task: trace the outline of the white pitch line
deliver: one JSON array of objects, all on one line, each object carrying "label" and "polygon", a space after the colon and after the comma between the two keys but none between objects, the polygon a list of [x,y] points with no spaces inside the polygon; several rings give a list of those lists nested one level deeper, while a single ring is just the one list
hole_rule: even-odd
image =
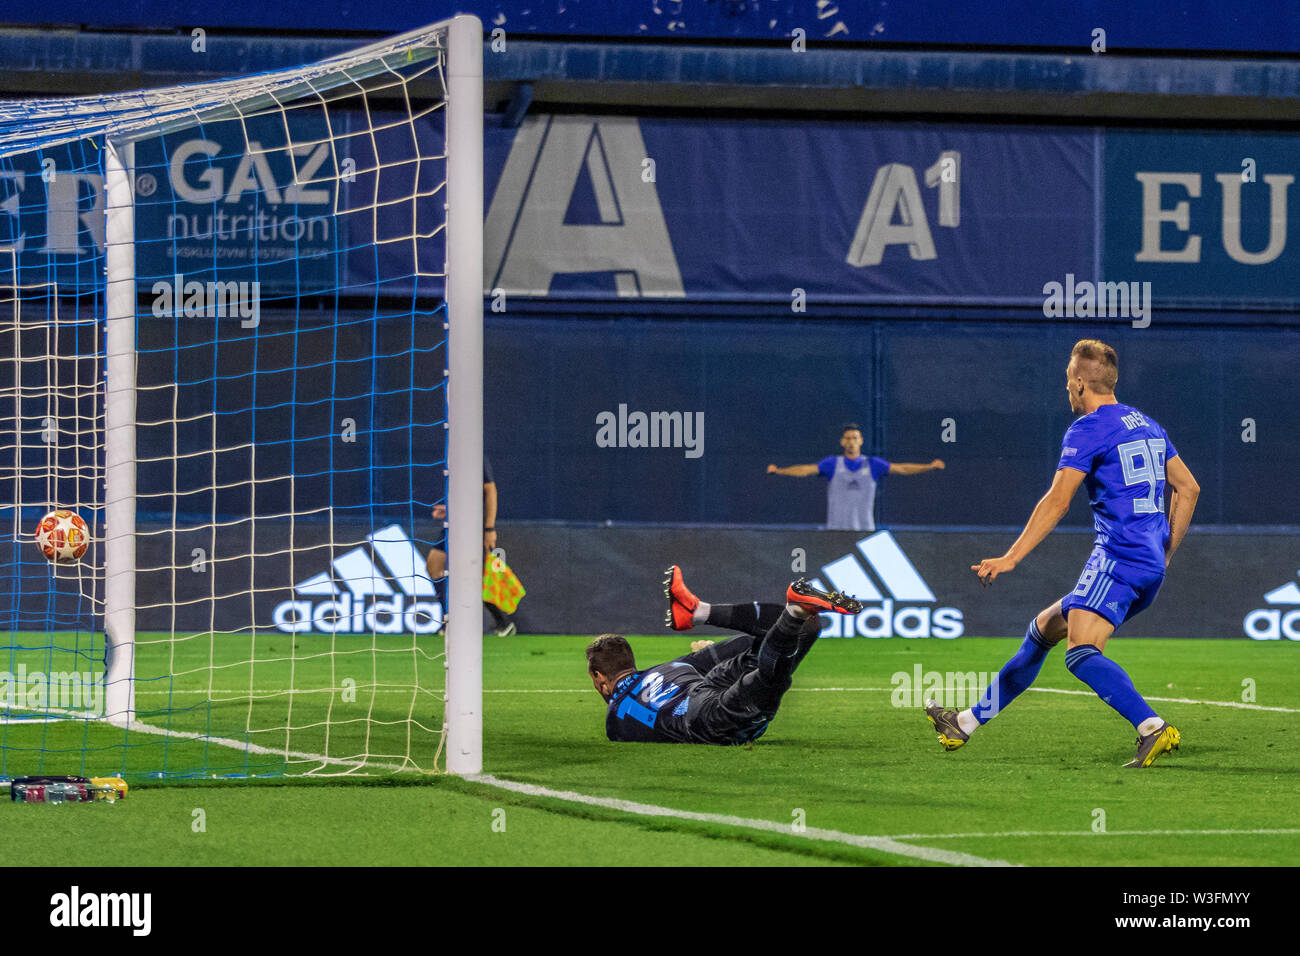
[{"label": "white pitch line", "polygon": [[92,720],[99,719],[102,715],[97,712],[89,711],[77,711],[55,707],[48,707],[42,710],[35,710],[27,713],[21,712],[0,714],[0,725],[46,723],[53,723],[68,720]]},{"label": "white pitch line", "polygon": [[1300,828],[1279,829],[1163,829],[1131,830],[1095,832],[1088,830],[1056,831],[1012,831],[990,832],[912,834],[893,835],[887,838],[897,840],[923,840],[973,838],[1052,837],[1072,837],[1144,836],[1263,835],[1291,835],[1300,834]]},{"label": "white pitch line", "polygon": [[878,686],[868,686],[866,687],[792,687],[789,691],[812,692],[892,692],[899,689],[895,686],[884,687]]},{"label": "white pitch line", "polygon": [[796,832],[791,824],[719,814],[686,811],[614,798],[605,798],[569,791],[561,791],[535,785],[502,780],[491,775],[469,775],[465,779],[518,793],[607,808],[642,816],[665,817],[771,832],[814,840],[844,844],[911,858],[959,866],[1006,867],[1016,865],[1006,861],[981,857],[959,852],[899,843],[892,837],[867,836],[811,827]]},{"label": "white pitch line", "polygon": [[[136,695],[162,696],[216,694],[246,695],[242,699],[246,699],[249,693],[247,688],[229,689],[211,688],[156,690],[137,689]],[[574,688],[482,689],[484,694],[593,694],[592,687]],[[275,694],[314,694],[341,691],[346,688],[256,688],[253,696]],[[825,692],[893,691],[892,687],[820,687],[816,688],[791,688],[792,691]],[[379,688],[372,691],[377,694],[412,694],[411,688]],[[420,693],[431,695],[442,693],[441,689],[420,689]],[[345,689],[372,692],[368,688],[358,687]]]},{"label": "white pitch line", "polygon": [[[1244,702],[1203,700],[1185,698],[1163,697],[1143,695],[1145,699],[1150,701],[1226,707],[1239,709],[1291,713],[1300,713],[1300,708],[1292,708],[1277,706],[1268,706]],[[1089,696],[1095,696],[1093,691],[1066,689],[1029,687],[1029,689],[1037,692]]]},{"label": "white pitch line", "polygon": [[157,727],[136,721],[131,723],[129,729],[133,731],[192,740],[198,740],[237,750],[262,755],[275,756],[305,761],[314,761],[329,765],[345,766],[359,769],[363,767],[385,769],[397,771],[416,769],[412,767],[394,764],[373,762],[363,758],[336,758],[323,755],[277,748],[271,748],[227,738],[210,736],[195,732],[180,731]]},{"label": "white pitch line", "polygon": [[[1232,701],[1220,701],[1170,697],[1146,696],[1149,701],[1225,707],[1247,710],[1287,713],[1300,713],[1300,708],[1293,708]],[[236,700],[248,700],[247,688],[234,689],[191,689],[157,690],[137,689],[137,695],[172,696],[180,695],[227,694],[237,695]],[[591,688],[533,688],[495,689],[483,688],[483,694],[591,694]],[[833,686],[829,687],[792,687],[787,693],[805,692],[822,693],[895,692],[899,688],[878,686],[846,687]],[[254,695],[327,693],[332,690],[340,691],[344,688],[322,688],[300,689],[279,688],[271,689],[257,688]],[[1090,690],[1031,687],[1030,691],[1092,697],[1096,695]],[[381,694],[411,694],[411,688],[377,688],[372,693]],[[436,695],[443,691],[421,689],[421,693]]]},{"label": "white pitch line", "polygon": [[[432,697],[443,693],[443,689],[381,688],[372,689],[359,685],[355,687],[279,688],[255,688],[251,693],[247,687],[230,689],[218,688],[206,688],[158,690],[136,689],[136,696],[167,696],[221,694],[235,695],[235,700],[245,701],[252,697],[281,694],[295,694],[299,695],[320,694],[347,691],[364,691],[377,694],[400,694],[409,695],[417,693]],[[582,691],[576,689],[571,690],[537,691],[543,693],[577,693]],[[516,691],[485,691],[485,693],[519,693]]]}]

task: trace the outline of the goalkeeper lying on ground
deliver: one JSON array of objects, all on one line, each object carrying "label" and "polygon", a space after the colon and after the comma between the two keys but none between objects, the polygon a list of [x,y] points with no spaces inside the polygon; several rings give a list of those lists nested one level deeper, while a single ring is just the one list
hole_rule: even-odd
[{"label": "goalkeeper lying on ground", "polygon": [[700,601],[685,587],[679,567],[669,568],[666,595],[669,599],[668,625],[682,631],[700,622],[744,633],[719,643],[696,641],[690,654],[644,670],[638,670],[628,640],[619,634],[599,635],[587,648],[588,671],[596,689],[608,703],[606,731],[611,741],[666,742],[732,745],[749,743],[761,736],[776,713],[783,695],[790,687],[792,674],[819,636],[821,612],[859,613],[863,604],[836,592],[821,592],[801,579],[788,586],[785,604],[710,605]]}]

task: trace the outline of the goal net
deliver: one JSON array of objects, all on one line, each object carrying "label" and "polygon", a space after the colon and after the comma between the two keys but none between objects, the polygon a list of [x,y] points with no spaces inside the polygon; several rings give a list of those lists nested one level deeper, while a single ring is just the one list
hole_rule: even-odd
[{"label": "goal net", "polygon": [[[124,94],[0,103],[0,775],[74,773],[177,777],[293,773],[322,774],[479,769],[482,542],[482,27],[475,17],[458,17],[316,63],[247,77]],[[32,543],[40,517],[55,509],[73,510],[90,526],[91,548],[78,563],[51,564]],[[431,580],[424,561],[432,547],[447,552],[447,579]]]}]

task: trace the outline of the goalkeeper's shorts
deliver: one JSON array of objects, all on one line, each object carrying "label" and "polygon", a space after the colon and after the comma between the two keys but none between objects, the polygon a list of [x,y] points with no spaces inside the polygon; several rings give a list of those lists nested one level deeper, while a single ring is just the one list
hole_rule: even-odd
[{"label": "goalkeeper's shorts", "polygon": [[723,661],[709,672],[704,683],[693,690],[685,713],[684,729],[693,742],[720,745],[736,745],[748,743],[761,736],[776,713],[783,695],[790,685],[788,677],[781,686],[774,686],[760,679],[756,654],[747,653]]}]

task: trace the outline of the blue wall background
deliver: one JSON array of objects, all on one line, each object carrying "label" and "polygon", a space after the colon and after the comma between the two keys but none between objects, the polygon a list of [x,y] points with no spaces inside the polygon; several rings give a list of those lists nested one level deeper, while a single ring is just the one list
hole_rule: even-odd
[{"label": "blue wall background", "polygon": [[[885,479],[877,516],[884,525],[1015,525],[1023,522],[1052,479],[1063,433],[1072,420],[1062,382],[1070,348],[1082,336],[1100,336],[1115,345],[1121,358],[1118,396],[1163,424],[1203,488],[1196,523],[1274,525],[1300,520],[1300,489],[1286,477],[1300,468],[1300,406],[1293,377],[1300,351],[1300,328],[1134,328],[1124,323],[778,319],[721,320],[704,315],[683,319],[543,317],[488,319],[486,338],[486,446],[495,463],[503,519],[813,523],[825,521],[825,482],[766,475],[765,465],[807,463],[838,452],[839,426],[850,419],[863,426],[869,452],[897,461],[946,460],[945,472]],[[704,411],[705,453],[689,460],[681,449],[601,448],[595,443],[597,413],[624,404],[630,409]],[[1065,523],[1091,523],[1082,494]],[[955,419],[957,442],[941,442],[943,419]],[[1244,418],[1256,420],[1257,442],[1242,442]]]},{"label": "blue wall background", "polygon": [[[487,319],[485,335],[485,447],[496,472],[503,521],[675,522],[819,525],[825,521],[825,482],[766,475],[766,464],[809,463],[838,452],[839,427],[850,420],[862,426],[868,451],[894,461],[946,460],[944,472],[885,479],[877,501],[881,526],[1011,526],[1021,524],[1052,479],[1063,433],[1072,420],[1061,381],[1070,348],[1078,338],[1097,335],[1117,346],[1121,360],[1118,396],[1163,424],[1203,488],[1196,524],[1274,526],[1300,523],[1300,488],[1287,477],[1300,471],[1300,408],[1293,377],[1300,351],[1300,327],[1200,326],[1133,328],[1124,322],[748,316],[724,318],[704,309],[682,317],[596,317],[559,313]],[[375,363],[350,337],[355,318],[344,312],[341,325],[269,315],[257,335],[222,337],[220,361],[242,372],[225,376],[221,439],[227,444],[256,439],[260,460],[274,471],[290,460],[298,503],[332,502],[336,517],[406,518],[406,505],[389,514],[381,503],[415,501],[417,518],[442,494],[443,431],[410,426],[439,416],[389,391],[414,373],[421,403],[441,400],[440,317],[429,316],[427,341],[413,341],[407,320],[376,326],[380,346],[401,361]],[[143,327],[142,383],[209,377],[218,349],[200,320],[160,321]],[[689,458],[684,448],[610,448],[597,445],[597,414],[630,410],[703,413],[703,454]],[[169,505],[173,471],[168,459],[141,464],[138,478],[146,515]],[[180,510],[236,516],[249,510],[248,489],[241,487],[179,500]],[[170,389],[142,392],[140,420],[167,420]],[[289,505],[287,483],[259,486],[258,513],[276,513]],[[141,459],[167,452],[171,428],[140,428]],[[206,487],[209,459],[182,459],[180,486]],[[1065,525],[1090,525],[1085,496],[1078,495]],[[342,445],[335,434],[343,417],[356,421],[357,442]],[[1256,442],[1242,442],[1244,419],[1254,420]],[[412,460],[432,462],[412,480],[405,467]],[[956,442],[942,441],[946,419],[953,419]],[[299,333],[293,356],[286,352],[295,323]],[[194,441],[207,441],[207,424],[198,423]],[[304,373],[274,372],[296,364]]]}]

